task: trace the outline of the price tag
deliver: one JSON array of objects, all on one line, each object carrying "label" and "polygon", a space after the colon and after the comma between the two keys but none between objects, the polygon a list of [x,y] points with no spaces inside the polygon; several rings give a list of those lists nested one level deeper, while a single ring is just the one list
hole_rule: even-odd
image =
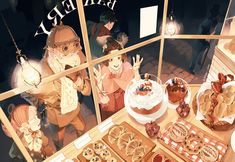
[{"label": "price tag", "polygon": [[81,137],[74,141],[74,144],[77,149],[79,149],[83,147],[85,145],[91,141],[91,138],[89,134],[87,133],[85,133],[85,134],[81,136]]},{"label": "price tag", "polygon": [[62,154],[64,153],[60,153],[60,154],[51,160],[49,161],[52,162],[62,162],[65,158],[66,157]]},{"label": "price tag", "polygon": [[113,120],[112,122],[112,118],[110,118],[101,123],[98,127],[99,130],[102,134],[104,132],[112,126],[114,125]]}]

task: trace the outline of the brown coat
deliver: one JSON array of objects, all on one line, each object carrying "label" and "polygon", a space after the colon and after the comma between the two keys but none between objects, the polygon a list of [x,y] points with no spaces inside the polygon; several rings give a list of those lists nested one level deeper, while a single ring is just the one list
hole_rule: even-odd
[{"label": "brown coat", "polygon": [[[61,114],[60,99],[61,94],[60,90],[61,88],[61,84],[59,80],[54,80],[54,81],[43,85],[39,88],[39,92],[37,92],[36,97],[43,101],[46,106],[47,117],[50,123],[57,125],[60,127],[63,127],[67,125],[74,119],[77,117],[80,111],[80,103],[78,103],[77,109],[73,110],[73,111],[66,114]],[[42,69],[42,77],[46,77],[55,73],[51,70],[47,62],[47,52],[44,57],[41,61]],[[86,69],[83,70],[78,72],[78,76],[79,74],[83,79],[88,80],[87,74],[85,70]],[[78,54],[81,60],[81,64],[85,62],[85,57],[81,50]],[[89,86],[91,85],[86,85]]]}]

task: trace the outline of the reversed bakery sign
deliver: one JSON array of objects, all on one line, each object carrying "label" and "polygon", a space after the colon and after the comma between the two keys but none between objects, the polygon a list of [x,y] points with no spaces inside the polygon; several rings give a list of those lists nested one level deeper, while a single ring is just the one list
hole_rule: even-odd
[{"label": "reversed bakery sign", "polygon": [[[63,17],[68,14],[77,9],[75,4],[76,3],[71,0],[65,0],[61,2],[61,4],[63,8],[62,10],[59,10],[57,4],[47,15],[47,19],[53,23],[50,23],[54,26],[58,24]],[[85,0],[84,7],[86,6],[95,5],[99,5],[106,6],[112,10],[113,10],[117,1],[115,0]],[[42,34],[46,34],[49,35],[50,33],[50,28],[47,29],[45,26],[43,21],[42,21],[39,26],[39,27],[34,36],[34,37]]]}]

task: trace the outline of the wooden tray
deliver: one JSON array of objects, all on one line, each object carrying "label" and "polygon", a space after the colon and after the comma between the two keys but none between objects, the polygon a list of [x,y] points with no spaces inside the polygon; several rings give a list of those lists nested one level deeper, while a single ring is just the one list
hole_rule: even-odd
[{"label": "wooden tray", "polygon": [[[174,160],[175,159],[168,154],[159,148],[160,149],[158,149],[155,151],[151,153],[153,154],[144,160],[146,162],[153,162],[154,157],[158,154],[159,154],[163,155],[166,159],[164,160],[169,159],[170,161],[171,162],[176,162],[178,161]],[[164,162],[163,160],[162,162]]]},{"label": "wooden tray", "polygon": [[[209,128],[213,130],[220,131],[226,131],[234,128],[235,126],[235,119],[233,123],[234,124],[227,123],[229,122],[221,121],[215,124],[213,123],[208,122],[204,120],[201,120],[201,122]],[[193,99],[192,104],[192,108],[195,114],[196,114],[197,110],[197,106],[196,99],[197,94],[196,94]]]},{"label": "wooden tray", "polygon": [[[178,152],[178,151],[174,149],[169,145],[167,144],[160,138],[158,141],[165,147],[171,151],[175,154],[182,159],[187,162],[193,162],[190,159],[185,156],[184,156]],[[205,131],[195,126],[194,124],[190,123],[193,126],[191,127],[195,127],[196,128],[198,132],[202,133],[204,136],[205,138],[205,135],[207,139],[208,138],[218,142],[226,146],[227,147],[226,152],[228,148],[227,144],[223,144],[225,143],[219,139],[218,138],[211,135]],[[168,128],[174,123],[168,123],[165,129],[164,128],[164,133],[167,129],[168,131]],[[176,121],[182,120],[184,119],[179,119]],[[219,161],[223,161],[223,156],[222,159]],[[225,156],[226,151],[224,154]]]},{"label": "wooden tray", "polygon": [[[106,144],[102,141],[100,140],[96,141],[99,142],[105,145],[106,147],[107,145],[107,149],[111,152],[112,157],[113,157],[117,159],[117,162],[124,162],[124,160],[123,160],[115,154],[113,150]],[[87,160],[83,157],[82,152],[76,157],[82,162],[89,162],[89,160]],[[83,150],[89,147],[89,148],[93,149],[93,143],[88,144],[86,147],[85,146]],[[105,162],[107,160],[102,160],[102,162]],[[99,154],[98,156],[100,157]]]},{"label": "wooden tray", "polygon": [[[147,146],[147,150],[145,155],[142,159],[146,157],[148,154],[149,153],[153,150],[156,145],[152,140],[146,137],[141,133],[137,130],[131,126],[126,122],[122,122],[120,125],[127,129],[127,131],[132,132],[135,134],[135,139],[142,140],[142,144],[143,146]],[[126,154],[124,150],[120,150],[117,145],[118,144],[111,144],[108,139],[108,134],[106,134],[103,138],[103,139],[117,154],[126,161],[129,162],[133,161],[132,160],[132,156],[126,156]]]}]

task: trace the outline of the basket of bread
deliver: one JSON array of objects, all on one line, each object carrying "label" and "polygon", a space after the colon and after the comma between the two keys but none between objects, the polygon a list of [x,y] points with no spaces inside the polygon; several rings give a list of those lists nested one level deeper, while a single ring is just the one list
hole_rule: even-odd
[{"label": "basket of bread", "polygon": [[235,127],[235,85],[234,76],[230,74],[226,75],[219,73],[218,75],[218,79],[217,81],[213,81],[210,83],[203,83],[194,99],[193,104],[193,109],[196,115],[196,120],[201,120],[203,124],[212,129],[212,130],[223,131],[231,129]]}]

